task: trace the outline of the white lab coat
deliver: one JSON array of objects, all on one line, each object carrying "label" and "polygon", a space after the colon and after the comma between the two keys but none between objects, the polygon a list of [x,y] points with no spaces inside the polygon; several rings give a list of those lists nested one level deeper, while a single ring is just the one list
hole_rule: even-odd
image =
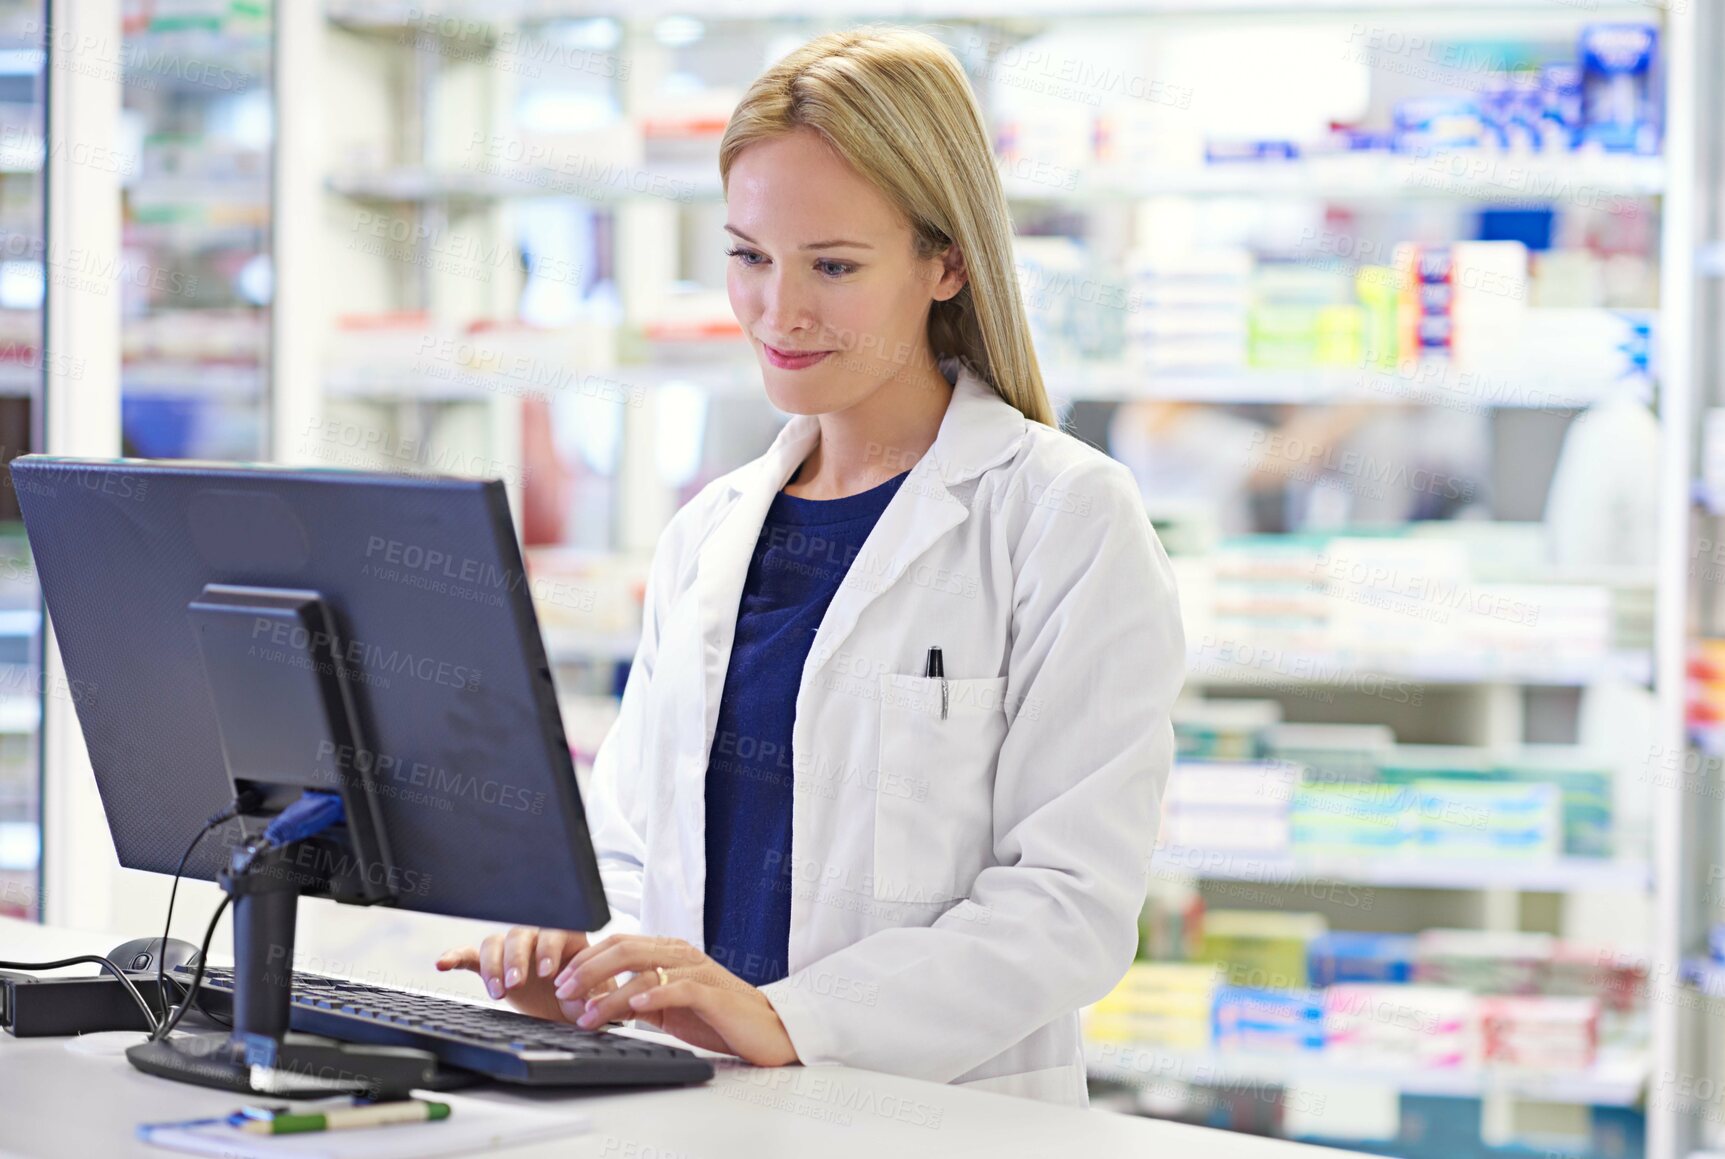
[{"label": "white lab coat", "polygon": [[[1079,1106],[1088,1105],[1077,1011],[1114,987],[1133,958],[1161,801],[1174,750],[1169,710],[1184,677],[1184,643],[1172,573],[1128,469],[1071,436],[1028,420],[953,359],[940,362],[955,390],[935,441],[885,509],[824,616],[802,674],[793,724],[794,784],[788,977],[764,987],[804,1064],[839,1063]],[[815,418],[794,416],[764,455],[707,486],[669,522],[650,569],[641,642],[614,726],[596,756],[588,816],[617,932],[649,932],[703,945],[705,778],[744,579],[769,503],[819,439]],[[922,676],[928,647],[943,648],[949,715],[941,720],[939,680]]]}]

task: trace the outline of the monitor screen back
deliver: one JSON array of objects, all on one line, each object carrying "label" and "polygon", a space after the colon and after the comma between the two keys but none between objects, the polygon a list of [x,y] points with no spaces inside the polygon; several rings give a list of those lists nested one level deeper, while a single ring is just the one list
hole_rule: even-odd
[{"label": "monitor screen back", "polygon": [[[74,703],[121,865],[171,874],[198,827],[232,799],[216,715],[186,606],[210,583],[317,590],[336,624],[334,648],[351,687],[365,752],[320,756],[372,771],[393,863],[390,880],[404,909],[569,929],[596,929],[608,916],[526,576],[501,483],[355,472],[30,456],[10,464],[34,559],[67,675],[46,693]],[[187,873],[212,880],[241,832],[233,823],[204,840]],[[258,662],[294,662],[294,642],[259,624]]]}]

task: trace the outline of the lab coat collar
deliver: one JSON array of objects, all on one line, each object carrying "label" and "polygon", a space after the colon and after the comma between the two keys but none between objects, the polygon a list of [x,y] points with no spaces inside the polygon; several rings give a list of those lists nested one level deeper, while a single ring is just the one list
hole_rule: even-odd
[{"label": "lab coat collar", "polygon": [[[975,477],[1015,455],[1026,434],[1028,420],[972,370],[950,354],[937,360],[939,369],[955,389],[933,444],[917,465],[910,480],[926,486],[951,487]],[[738,493],[766,493],[768,500],[782,488],[818,441],[819,427],[816,416],[797,415],[786,424],[763,456],[727,477],[731,491]]]}]

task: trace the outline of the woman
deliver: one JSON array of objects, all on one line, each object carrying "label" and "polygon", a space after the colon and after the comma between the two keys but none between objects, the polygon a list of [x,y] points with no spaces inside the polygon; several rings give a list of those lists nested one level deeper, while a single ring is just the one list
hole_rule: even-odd
[{"label": "woman", "polygon": [[616,723],[596,757],[589,818],[614,919],[604,936],[519,927],[439,959],[440,969],[470,968],[521,1010],[591,1026],[637,1017],[689,1042],[764,1065],[841,1063],[1085,1106],[1078,1010],[1110,990],[1131,962],[1172,745],[1169,711],[1185,666],[1172,574],[1128,470],[1053,426],[1012,268],[1010,223],[979,108],[956,58],[918,32],[862,30],[820,37],[777,63],[746,92],[722,139],[732,306],[758,356],[771,403],[794,416],[765,455],[708,486],[670,521],[650,570],[642,637]]}]

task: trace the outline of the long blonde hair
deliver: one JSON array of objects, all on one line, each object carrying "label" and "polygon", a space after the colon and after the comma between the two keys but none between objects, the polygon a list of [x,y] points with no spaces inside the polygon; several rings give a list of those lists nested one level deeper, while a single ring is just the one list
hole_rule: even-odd
[{"label": "long blonde hair", "polygon": [[813,127],[850,164],[898,207],[913,228],[917,255],[927,259],[955,242],[967,268],[967,282],[953,298],[932,303],[927,333],[934,357],[954,355],[1030,420],[1056,425],[1038,366],[1013,261],[1011,220],[979,104],[958,59],[933,36],[907,28],[862,27],[818,36],[775,63],[749,86],[730,119],[719,148],[722,183],[743,148],[801,126]]}]

